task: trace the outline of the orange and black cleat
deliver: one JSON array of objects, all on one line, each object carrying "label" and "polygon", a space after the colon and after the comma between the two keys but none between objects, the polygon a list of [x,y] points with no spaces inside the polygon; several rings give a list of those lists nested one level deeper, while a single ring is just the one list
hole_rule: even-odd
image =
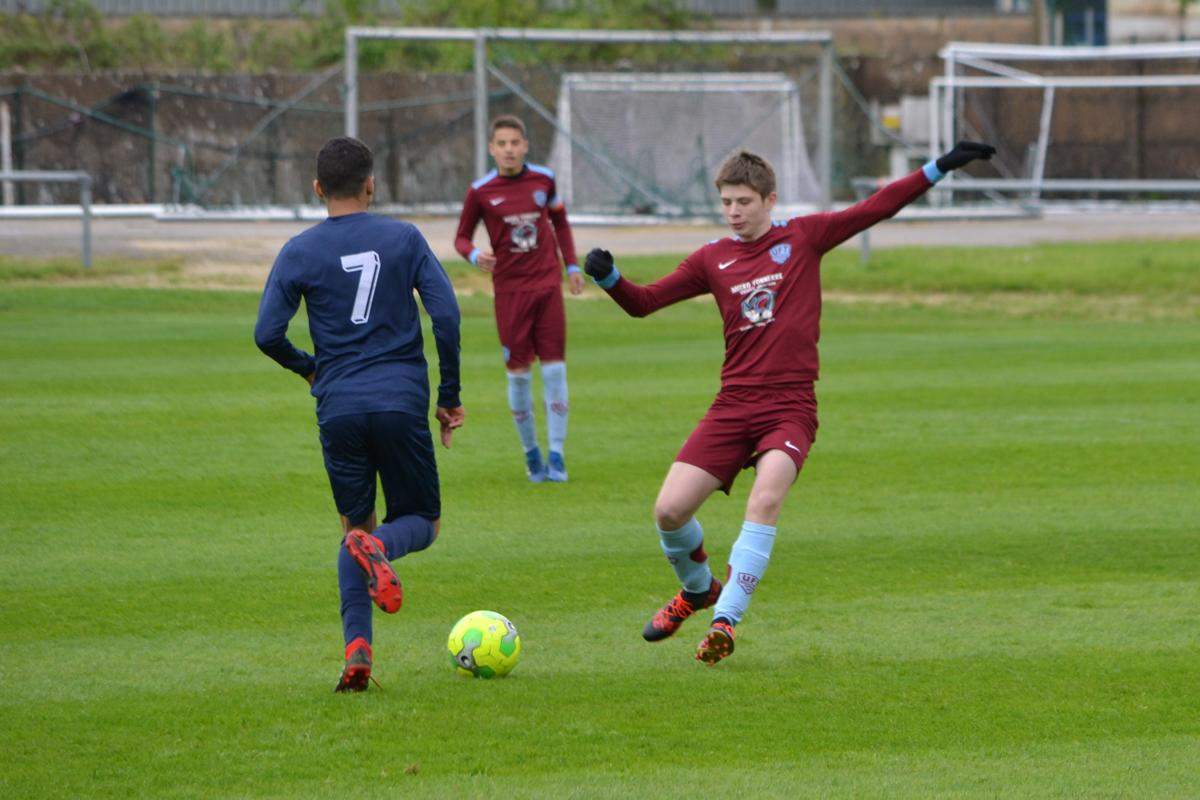
[{"label": "orange and black cleat", "polygon": [[707,592],[693,594],[682,590],[657,612],[643,629],[643,636],[646,641],[657,642],[672,636],[679,628],[685,620],[697,611],[711,606],[717,601],[722,589],[722,583],[714,577]]},{"label": "orange and black cleat", "polygon": [[403,601],[403,590],[399,579],[387,558],[383,544],[378,538],[360,529],[353,529],[346,535],[345,544],[348,552],[365,574],[369,596],[385,613],[394,613],[400,609]]},{"label": "orange and black cleat", "polygon": [[703,640],[699,644],[696,653],[696,659],[710,666],[714,665],[732,653],[734,649],[734,631],[733,626],[722,620],[714,620]]},{"label": "orange and black cleat", "polygon": [[371,647],[363,637],[357,637],[346,646],[345,657],[345,665],[334,691],[338,693],[345,692],[361,692],[367,690],[371,676],[372,656]]}]

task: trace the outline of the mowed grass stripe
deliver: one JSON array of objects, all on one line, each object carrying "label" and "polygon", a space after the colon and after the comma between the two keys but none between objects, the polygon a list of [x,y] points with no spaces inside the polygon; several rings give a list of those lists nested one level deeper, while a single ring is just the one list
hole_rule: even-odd
[{"label": "mowed grass stripe", "polygon": [[[764,597],[762,616],[795,617],[789,638],[747,629],[746,642],[760,643],[789,664],[837,658],[893,662],[1011,658],[1140,658],[1144,653],[1195,652],[1194,613],[1200,593],[1195,581],[1042,583],[1035,587],[913,594],[886,593],[847,601],[817,596],[794,604]],[[246,681],[268,681],[282,675],[303,682],[305,669],[318,676],[328,660],[324,639],[330,615],[319,611],[337,599],[316,582],[318,575],[297,575],[310,581],[303,591],[285,595],[304,607],[288,616],[286,603],[255,600],[254,593],[230,582],[210,581],[205,586],[232,602],[242,600],[241,613],[225,612],[220,630],[230,643],[201,657],[194,655],[211,649],[212,626],[165,625],[161,619],[183,613],[167,603],[156,618],[138,612],[142,597],[108,602],[125,605],[126,625],[80,633],[50,618],[39,647],[61,673],[83,679],[57,688],[55,701],[67,703],[93,700],[134,690],[170,694],[175,673],[187,673],[190,690],[227,684],[230,663],[252,658],[234,643],[274,639],[273,647],[291,648],[285,639],[296,631],[296,664],[274,670],[244,672]],[[574,628],[600,620],[615,654],[623,652],[620,640],[642,615],[647,594],[632,594],[597,609],[564,608],[553,620],[539,619],[537,595],[517,601],[509,611],[532,620],[524,632],[535,652],[566,646]],[[443,627],[438,608],[455,596],[445,590],[428,592],[406,618],[402,638],[381,628],[382,641],[400,638],[400,653],[380,670],[403,681],[422,664],[438,664]],[[540,660],[534,671],[593,671],[592,665],[613,661],[581,651],[573,658],[552,665]],[[45,701],[43,686],[23,685],[0,700],[0,705],[15,709]],[[657,651],[685,656],[691,640],[680,639],[658,648],[643,648],[636,656],[655,661]],[[121,668],[149,637],[159,645],[153,657],[140,659],[137,670],[122,673]],[[277,576],[261,583],[282,597],[287,588]],[[9,642],[3,647],[9,657],[19,659],[23,642]],[[195,616],[209,617],[217,610],[198,603],[190,609]],[[1098,643],[1096,631],[1105,631],[1105,640]]]}]

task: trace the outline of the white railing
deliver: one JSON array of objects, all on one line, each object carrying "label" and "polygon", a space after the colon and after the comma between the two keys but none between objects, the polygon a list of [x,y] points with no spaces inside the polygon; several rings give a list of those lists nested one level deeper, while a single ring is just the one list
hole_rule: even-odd
[{"label": "white railing", "polygon": [[82,223],[82,260],[85,268],[92,268],[92,234],[91,230],[92,214],[92,177],[85,172],[67,171],[0,171],[0,185],[6,186],[12,182],[47,183],[78,183],[80,192],[80,203]]}]

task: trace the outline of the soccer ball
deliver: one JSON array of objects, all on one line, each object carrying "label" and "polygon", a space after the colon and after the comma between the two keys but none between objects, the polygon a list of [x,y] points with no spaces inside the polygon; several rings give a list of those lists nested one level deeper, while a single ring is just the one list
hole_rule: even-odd
[{"label": "soccer ball", "polygon": [[521,651],[521,642],[519,634],[513,623],[501,614],[485,610],[479,610],[466,615],[453,626],[447,641],[451,662],[457,673],[466,677],[492,678],[507,675],[518,663]]}]

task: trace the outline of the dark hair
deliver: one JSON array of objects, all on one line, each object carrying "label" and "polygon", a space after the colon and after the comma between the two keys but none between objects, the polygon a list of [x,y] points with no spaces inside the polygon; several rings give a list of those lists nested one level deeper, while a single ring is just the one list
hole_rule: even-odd
[{"label": "dark hair", "polygon": [[493,138],[497,130],[503,128],[509,128],[514,129],[520,132],[522,137],[526,137],[526,131],[524,123],[517,117],[513,115],[501,115],[492,120],[490,127],[489,139]]},{"label": "dark hair", "polygon": [[317,179],[325,196],[331,198],[345,198],[357,196],[373,170],[373,156],[371,151],[364,143],[353,137],[338,137],[329,140],[323,145],[317,156]]},{"label": "dark hair", "polygon": [[745,185],[757,192],[764,199],[776,189],[776,177],[771,165],[763,158],[744,150],[726,160],[720,169],[715,184],[719,191],[723,185]]}]

